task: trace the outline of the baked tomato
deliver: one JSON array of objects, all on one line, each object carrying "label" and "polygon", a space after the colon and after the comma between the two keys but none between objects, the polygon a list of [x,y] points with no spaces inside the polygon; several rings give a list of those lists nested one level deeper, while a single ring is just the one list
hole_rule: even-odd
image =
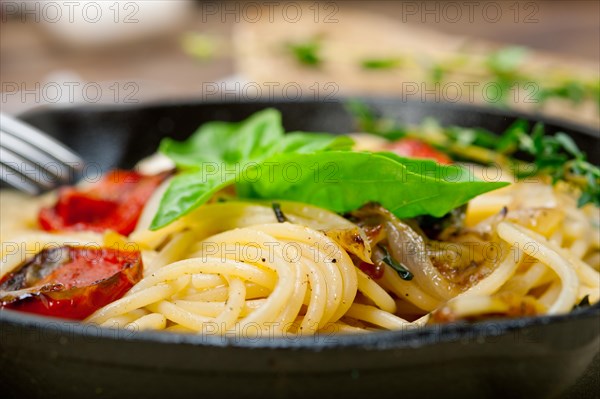
[{"label": "baked tomato", "polygon": [[445,154],[433,148],[433,147],[426,143],[417,139],[403,138],[389,144],[388,149],[393,152],[401,156],[409,158],[419,158],[432,159],[441,164],[451,164],[452,160]]},{"label": "baked tomato", "polygon": [[0,280],[0,307],[44,315],[77,320],[84,319],[100,308],[120,298],[136,283],[142,278],[143,266],[140,251],[127,251],[105,248],[63,246],[43,250],[20,266],[14,271],[9,273]]},{"label": "baked tomato", "polygon": [[38,216],[38,220],[42,229],[49,231],[74,230],[88,230],[101,232],[110,229],[124,235],[130,234],[134,229],[146,202],[160,183],[167,177],[167,173],[149,176],[140,174],[134,171],[114,170],[104,176],[101,180],[85,190],[69,187],[60,190],[57,203],[52,207],[42,208]]}]

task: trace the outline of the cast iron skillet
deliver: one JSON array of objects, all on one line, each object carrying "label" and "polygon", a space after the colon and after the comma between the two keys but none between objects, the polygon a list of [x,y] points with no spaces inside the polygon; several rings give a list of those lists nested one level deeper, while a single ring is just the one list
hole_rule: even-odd
[{"label": "cast iron skillet", "polygon": [[[562,394],[593,397],[598,395],[597,361],[589,368],[600,346],[600,306],[594,306],[564,315],[456,325],[432,326],[416,330],[387,332],[356,336],[323,336],[316,338],[246,338],[184,335],[149,332],[114,331],[58,319],[39,317],[11,311],[0,311],[0,391],[3,397],[162,397],[321,397],[347,395],[351,397],[544,397]],[[186,138],[201,123],[213,120],[240,120],[268,106],[281,109],[287,130],[342,132],[353,131],[352,121],[340,101],[328,103],[308,101],[296,102],[207,104],[199,103],[145,105],[126,108],[85,108],[43,111],[30,114],[24,119],[51,133],[83,155],[88,162],[106,169],[117,166],[132,167],[136,161],[154,151],[162,137]],[[496,132],[504,130],[517,116],[488,109],[436,104],[408,103],[392,99],[370,99],[370,103],[385,114],[409,122],[417,122],[426,116],[434,116],[444,124],[486,128]],[[561,130],[569,132],[595,163],[599,163],[598,132],[546,120],[547,132]],[[579,377],[579,386],[570,389]]]}]

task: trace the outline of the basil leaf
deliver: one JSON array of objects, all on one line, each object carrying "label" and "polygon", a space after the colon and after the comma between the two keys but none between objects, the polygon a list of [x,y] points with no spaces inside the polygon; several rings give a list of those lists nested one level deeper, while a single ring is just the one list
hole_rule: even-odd
[{"label": "basil leaf", "polygon": [[219,173],[214,174],[201,171],[183,173],[174,177],[162,198],[157,212],[152,221],[150,228],[152,230],[156,230],[169,224],[190,212],[207,201],[218,191],[232,184],[238,176],[232,176],[227,179],[223,179],[223,175]]},{"label": "basil leaf", "polygon": [[354,141],[350,138],[346,136],[334,136],[329,134],[321,133],[290,132],[283,137],[279,146],[278,147],[278,152],[283,153],[307,153],[330,150],[350,150],[354,144]]},{"label": "basil leaf", "polygon": [[155,230],[170,223],[204,203],[219,190],[235,183],[238,197],[245,198],[288,199],[305,202],[340,212],[353,210],[370,201],[377,201],[400,217],[412,217],[425,214],[440,217],[480,194],[503,186],[507,183],[489,183],[479,181],[457,165],[443,166],[429,160],[403,158],[391,153],[376,154],[351,152],[352,140],[347,137],[313,133],[296,132],[284,135],[280,113],[272,108],[258,113],[239,123],[213,122],[204,125],[186,141],[182,142],[166,139],[161,143],[160,150],[172,159],[183,173],[175,177],[165,192],[151,226]]},{"label": "basil leaf", "polygon": [[443,166],[431,161],[411,159],[409,163],[393,154],[378,154],[359,152],[330,151],[325,153],[301,154],[282,154],[273,156],[262,164],[263,172],[257,180],[248,184],[251,188],[247,195],[257,198],[293,200],[323,207],[338,212],[346,212],[357,208],[370,201],[377,201],[400,218],[407,218],[425,214],[440,217],[478,195],[504,186],[508,184],[503,182],[483,182],[466,175],[461,168],[453,166]]},{"label": "basil leaf", "polygon": [[203,125],[189,138],[181,143],[169,138],[164,139],[160,144],[159,151],[171,158],[180,169],[186,169],[199,167],[204,163],[212,162],[221,163],[230,166],[243,162],[259,161],[270,154],[265,152],[265,148],[275,148],[275,144],[280,140],[284,133],[281,123],[281,114],[276,110],[270,108],[254,114],[244,121],[236,123],[222,122],[210,122]]},{"label": "basil leaf", "polygon": [[[270,153],[282,153],[305,154],[325,151],[338,150],[350,150],[354,144],[353,140],[346,136],[338,136],[322,133],[291,132],[285,135],[277,145],[277,151],[267,151]],[[264,165],[248,164],[244,167],[242,172],[247,179],[245,180],[253,180],[253,176],[257,176],[265,171]],[[236,192],[239,197],[252,197],[252,189],[249,183],[243,179],[238,179],[236,182]]]},{"label": "basil leaf", "polygon": [[458,164],[444,165],[438,163],[430,159],[420,158],[407,158],[391,152],[378,152],[377,155],[389,158],[403,165],[409,173],[416,174],[423,178],[438,180],[448,183],[469,182],[482,182],[477,178],[467,169]]},{"label": "basil leaf", "polygon": [[256,172],[259,162],[275,153],[292,153],[302,154],[330,150],[346,150],[352,148],[353,142],[349,137],[315,133],[294,132],[284,136],[280,113],[272,108],[257,113],[242,122],[210,122],[203,125],[187,140],[180,142],[167,138],[161,142],[160,151],[173,160],[184,173],[175,177],[166,191],[151,225],[151,229],[155,230],[168,224],[191,211],[205,202],[217,191],[235,182],[239,193],[243,194],[249,191],[245,179],[251,179],[252,173]]}]

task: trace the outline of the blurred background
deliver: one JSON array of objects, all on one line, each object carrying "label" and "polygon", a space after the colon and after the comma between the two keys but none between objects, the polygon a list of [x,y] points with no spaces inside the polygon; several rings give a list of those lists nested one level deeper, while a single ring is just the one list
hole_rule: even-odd
[{"label": "blurred background", "polygon": [[108,104],[124,105],[151,101],[189,99],[209,101],[232,101],[311,98],[330,102],[340,95],[377,94],[400,96],[407,101],[465,102],[541,113],[598,127],[600,103],[600,1],[499,1],[459,2],[382,1],[232,2],[178,0],[166,1],[1,1],[0,74],[3,112],[20,113],[36,107]]}]

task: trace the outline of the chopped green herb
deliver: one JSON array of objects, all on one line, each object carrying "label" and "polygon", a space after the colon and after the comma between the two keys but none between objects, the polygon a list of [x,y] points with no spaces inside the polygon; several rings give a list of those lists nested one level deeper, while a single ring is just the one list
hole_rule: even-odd
[{"label": "chopped green herb", "polygon": [[539,102],[544,102],[548,99],[553,98],[560,98],[569,100],[575,104],[580,104],[586,98],[586,89],[583,83],[579,81],[569,80],[557,86],[541,88],[538,92],[536,98]]},{"label": "chopped green herb", "polygon": [[272,208],[276,217],[276,218],[279,223],[283,223],[289,220],[287,218],[284,214],[279,203],[274,202],[273,204],[272,202]]},{"label": "chopped green herb", "polygon": [[528,54],[527,48],[515,46],[509,46],[501,49],[491,54],[487,61],[487,66],[492,71],[501,74],[506,74],[515,71],[523,62]]},{"label": "chopped green herb", "polygon": [[375,58],[371,59],[365,59],[361,61],[361,67],[364,69],[378,70],[387,69],[393,69],[398,67],[402,64],[401,59],[397,58]]},{"label": "chopped green herb", "polygon": [[[488,87],[488,92],[485,98],[491,104],[502,107],[510,106],[510,99],[509,94],[516,90],[525,90],[529,98],[535,100],[540,106],[550,99],[557,98],[567,100],[576,106],[588,98],[597,102],[600,110],[600,80],[587,81],[571,77],[565,79],[559,75],[550,73],[542,76],[531,76],[524,72],[522,67],[530,54],[526,48],[518,46],[509,46],[498,50],[490,54],[484,61],[485,75],[481,77],[493,85]],[[443,65],[434,62],[429,69],[429,73],[433,82],[440,82],[447,73],[464,73],[465,63],[468,59],[464,53],[453,58],[445,59]]]},{"label": "chopped green herb", "polygon": [[384,262],[396,271],[400,277],[404,280],[409,281],[413,279],[413,274],[401,263],[392,258],[387,248],[381,245],[378,245],[379,249],[380,247],[384,253],[382,260]]},{"label": "chopped green herb", "polygon": [[392,119],[387,119],[375,114],[372,109],[363,102],[356,99],[350,99],[345,105],[347,110],[354,118],[357,127],[360,131],[374,133],[374,132],[390,140],[394,140],[403,137],[406,133],[401,125]]},{"label": "chopped green herb", "polygon": [[213,36],[194,32],[188,32],[182,36],[181,43],[182,48],[185,53],[201,61],[208,61],[214,58],[218,51],[220,43],[219,39]]},{"label": "chopped green herb", "polygon": [[[563,132],[559,132],[552,136],[545,134],[543,124],[537,122],[529,134],[528,124],[523,121],[516,121],[507,131],[500,140],[504,154],[511,155],[518,150],[530,155],[533,159],[536,174],[546,174],[551,178],[553,183],[560,181],[567,181],[581,190],[581,194],[578,200],[578,207],[591,203],[600,206],[600,169],[587,161],[586,154],[580,150],[572,138]],[[524,177],[532,174],[528,173]]]},{"label": "chopped green herb", "polygon": [[423,231],[427,237],[437,240],[442,233],[447,236],[448,234],[456,231],[463,227],[468,204],[466,204],[456,208],[440,218],[433,217],[429,215],[423,215],[416,218],[419,226]]},{"label": "chopped green herb", "polygon": [[589,307],[591,304],[589,300],[589,295],[585,295],[580,302],[573,307],[573,310],[581,308]]},{"label": "chopped green herb", "polygon": [[322,63],[322,59],[320,55],[321,44],[319,40],[315,38],[302,42],[288,43],[286,47],[294,56],[298,62],[304,65],[314,67],[318,66]]},{"label": "chopped green herb", "polygon": [[443,79],[445,74],[445,71],[441,65],[437,64],[435,64],[431,69],[431,74],[432,80],[434,83],[438,83],[442,82]]}]

